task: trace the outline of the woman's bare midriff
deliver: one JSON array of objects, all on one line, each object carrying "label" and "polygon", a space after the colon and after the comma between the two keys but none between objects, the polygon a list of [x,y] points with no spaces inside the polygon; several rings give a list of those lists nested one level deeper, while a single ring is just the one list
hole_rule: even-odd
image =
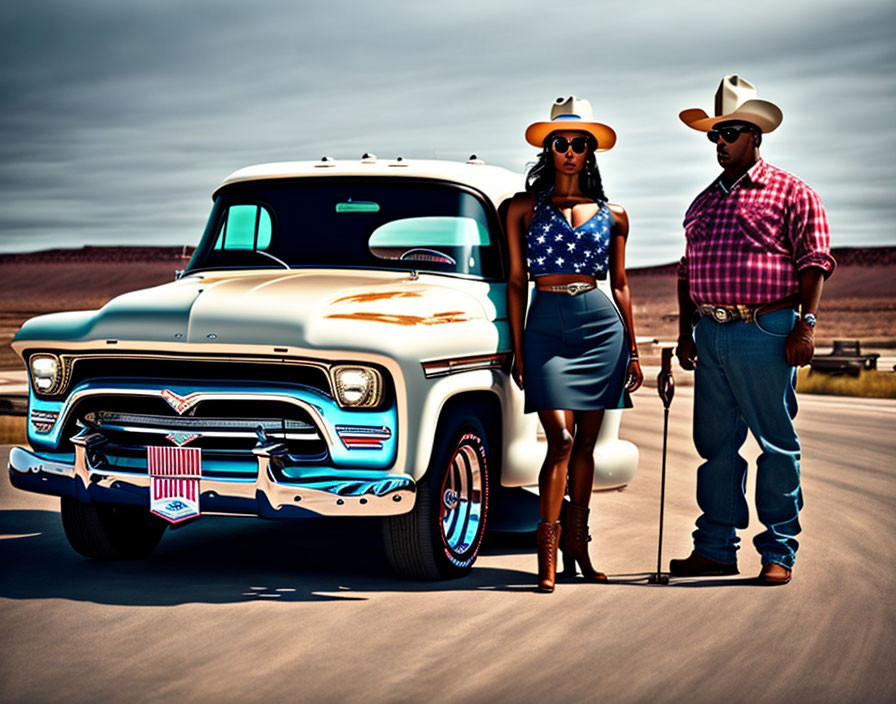
[{"label": "woman's bare midriff", "polygon": [[583,274],[551,274],[535,277],[536,287],[564,285],[568,284],[581,282],[596,285],[594,276]]}]

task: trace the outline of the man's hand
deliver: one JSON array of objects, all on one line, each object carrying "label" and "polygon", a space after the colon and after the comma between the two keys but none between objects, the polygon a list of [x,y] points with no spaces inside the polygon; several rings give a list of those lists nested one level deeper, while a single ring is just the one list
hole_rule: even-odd
[{"label": "man's hand", "polygon": [[801,367],[809,364],[814,354],[815,347],[814,340],[814,329],[801,319],[796,322],[793,329],[786,339],[785,350],[785,354],[787,362],[790,366]]},{"label": "man's hand", "polygon": [[693,338],[688,334],[679,335],[676,351],[677,358],[682,369],[690,371],[695,369],[697,362],[696,347]]}]

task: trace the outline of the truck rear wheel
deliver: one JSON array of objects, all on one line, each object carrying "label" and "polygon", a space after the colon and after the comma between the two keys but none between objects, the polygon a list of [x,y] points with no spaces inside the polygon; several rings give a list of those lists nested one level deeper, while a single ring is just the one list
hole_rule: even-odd
[{"label": "truck rear wheel", "polygon": [[61,514],[64,531],[72,548],[85,557],[107,561],[134,559],[148,556],[159,543],[167,526],[163,519],[138,506],[83,503],[71,497],[61,497]]},{"label": "truck rear wheel", "polygon": [[414,509],[409,513],[384,519],[383,526],[385,550],[391,567],[399,576],[433,580],[460,577],[469,572],[477,556],[485,529],[489,502],[488,471],[488,447],[486,434],[472,407],[459,407],[440,423],[429,468],[417,486],[417,495]]}]

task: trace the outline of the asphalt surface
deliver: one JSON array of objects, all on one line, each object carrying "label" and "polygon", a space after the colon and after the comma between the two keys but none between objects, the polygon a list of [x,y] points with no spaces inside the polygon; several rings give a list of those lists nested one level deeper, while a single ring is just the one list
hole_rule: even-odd
[{"label": "asphalt surface", "polygon": [[[597,566],[610,574],[610,584],[561,583],[553,595],[534,594],[535,550],[528,535],[490,538],[470,577],[446,583],[415,583],[394,579],[384,567],[377,523],[363,520],[287,523],[208,517],[166,535],[152,559],[108,565],[84,560],[68,548],[60,524],[57,499],[16,491],[0,479],[0,702],[208,701],[523,702],[890,702],[896,700],[896,600],[896,482],[896,402],[802,396],[798,425],[804,444],[804,494],[802,545],[791,585],[763,588],[750,582],[761,566],[749,540],[760,528],[754,520],[743,536],[739,578],[675,580],[668,587],[645,583],[655,566],[663,411],[653,389],[639,392],[623,423],[622,435],[640,444],[640,472],[628,490],[594,495],[593,553]],[[696,507],[694,499],[695,455],[690,440],[691,388],[680,388],[671,408],[664,558],[687,555]],[[752,461],[758,450],[750,440],[745,452]]]}]

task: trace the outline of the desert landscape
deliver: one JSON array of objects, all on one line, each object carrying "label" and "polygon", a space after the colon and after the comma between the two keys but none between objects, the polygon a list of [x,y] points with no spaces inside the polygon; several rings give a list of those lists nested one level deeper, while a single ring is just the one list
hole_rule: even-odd
[{"label": "desert landscape", "polygon": [[[88,247],[76,249],[61,249],[30,253],[0,255],[0,370],[24,369],[9,345],[13,336],[24,321],[33,316],[57,311],[95,309],[120,293],[164,283],[173,279],[176,270],[185,268],[193,251],[192,247]],[[861,341],[863,351],[881,351],[889,357],[896,346],[896,247],[840,248],[833,250],[839,264],[836,272],[825,285],[817,335],[819,352],[830,346],[834,339],[856,339]],[[637,337],[672,342],[677,335],[676,264],[629,269],[633,300]],[[654,363],[649,345],[641,345],[646,364]]]}]

